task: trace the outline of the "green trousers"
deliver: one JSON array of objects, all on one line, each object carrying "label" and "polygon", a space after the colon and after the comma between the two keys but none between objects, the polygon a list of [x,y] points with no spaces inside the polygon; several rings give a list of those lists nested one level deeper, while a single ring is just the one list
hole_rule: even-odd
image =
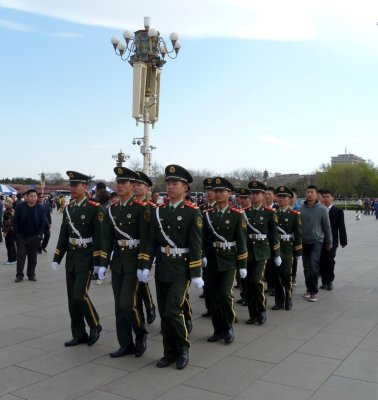
[{"label": "green trousers", "polygon": [[134,332],[136,336],[141,336],[147,332],[141,319],[141,316],[137,305],[138,297],[138,290],[139,284],[136,272],[118,273],[113,270],[112,273],[112,285],[115,303],[116,330],[118,341],[121,347],[125,347],[132,346],[134,343],[132,332]]},{"label": "green trousers", "polygon": [[235,277],[235,269],[223,272],[219,272],[213,269],[209,269],[207,277],[208,286],[210,301],[210,306],[212,322],[215,333],[222,333],[233,327],[236,315],[234,309],[233,285]]},{"label": "green trousers", "polygon": [[158,308],[161,319],[161,328],[163,339],[164,355],[170,357],[174,357],[180,352],[190,347],[190,344],[183,314],[183,305],[185,301],[190,282],[188,281],[167,283],[156,280],[156,288]]},{"label": "green trousers", "polygon": [[247,287],[247,300],[250,319],[256,317],[258,313],[265,312],[266,310],[266,298],[265,298],[263,278],[266,260],[258,261],[253,258],[252,262],[249,260],[247,264],[247,275],[246,279]]},{"label": "green trousers", "polygon": [[275,268],[275,303],[278,305],[283,305],[286,299],[291,299],[292,295],[292,276],[291,278],[293,257],[289,255],[289,257],[282,258],[282,262],[280,266]]},{"label": "green trousers", "polygon": [[141,318],[144,322],[145,318],[144,317],[144,311],[143,304],[145,308],[147,313],[151,311],[153,309],[155,309],[155,304],[154,304],[150,288],[148,284],[149,283],[139,282],[138,295],[138,307]]},{"label": "green trousers", "polygon": [[88,270],[82,270],[76,267],[66,269],[66,281],[69,311],[71,319],[71,326],[72,336],[75,338],[79,338],[86,334],[85,320],[90,328],[95,328],[99,323],[99,316],[89,297],[88,292],[91,281],[92,272]]}]

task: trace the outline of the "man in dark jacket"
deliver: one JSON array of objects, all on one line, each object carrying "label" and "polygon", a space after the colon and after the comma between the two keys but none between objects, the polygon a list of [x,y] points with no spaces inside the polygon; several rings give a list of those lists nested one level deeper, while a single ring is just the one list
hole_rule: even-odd
[{"label": "man in dark jacket", "polygon": [[333,290],[334,272],[336,251],[339,243],[343,249],[347,244],[347,236],[344,218],[344,211],[334,206],[333,201],[334,199],[331,190],[323,190],[323,203],[326,208],[327,206],[330,222],[333,241],[333,245],[331,250],[327,252],[325,242],[323,245],[321,253],[319,271],[322,281],[321,289]]},{"label": "man in dark jacket", "polygon": [[16,208],[13,227],[17,246],[17,272],[15,282],[22,282],[24,275],[24,267],[26,259],[26,255],[28,257],[27,272],[28,279],[31,281],[36,281],[35,272],[37,261],[37,254],[39,242],[43,234],[46,219],[45,210],[40,204],[37,204],[37,191],[34,189],[29,189],[26,193],[26,201],[18,204]]},{"label": "man in dark jacket", "polygon": [[43,193],[39,193],[38,196],[38,204],[39,204],[44,208],[45,212],[45,221],[43,235],[43,239],[40,240],[38,248],[38,254],[42,254],[42,249],[46,254],[47,252],[47,248],[46,250],[51,234],[51,225],[52,223],[50,206],[48,202],[45,201],[45,196]]}]

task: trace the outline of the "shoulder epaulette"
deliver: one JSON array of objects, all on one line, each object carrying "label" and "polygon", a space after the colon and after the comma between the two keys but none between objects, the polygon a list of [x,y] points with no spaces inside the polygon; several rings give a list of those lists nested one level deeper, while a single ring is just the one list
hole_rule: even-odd
[{"label": "shoulder epaulette", "polygon": [[88,200],[87,204],[89,205],[96,206],[96,207],[101,205],[99,204],[101,203],[94,202],[96,201]]},{"label": "shoulder epaulette", "polygon": [[240,214],[244,211],[240,209],[238,209],[240,208],[232,207],[231,205],[230,210],[232,211]]},{"label": "shoulder epaulette", "polygon": [[214,212],[214,207],[207,209],[202,212]]},{"label": "shoulder epaulette", "polygon": [[134,199],[133,203],[141,206],[146,206],[147,204],[146,202],[136,199]]},{"label": "shoulder epaulette", "polygon": [[290,213],[293,214],[300,215],[301,213],[299,211],[295,210],[290,210]]},{"label": "shoulder epaulette", "polygon": [[198,207],[195,203],[188,201],[184,201],[184,205],[190,208],[194,209],[198,209]]},{"label": "shoulder epaulette", "polygon": [[147,204],[154,208],[156,208],[158,205],[150,200],[149,201],[148,199]]},{"label": "shoulder epaulette", "polygon": [[266,206],[265,205],[264,210],[273,212],[277,211],[275,209],[271,207]]}]

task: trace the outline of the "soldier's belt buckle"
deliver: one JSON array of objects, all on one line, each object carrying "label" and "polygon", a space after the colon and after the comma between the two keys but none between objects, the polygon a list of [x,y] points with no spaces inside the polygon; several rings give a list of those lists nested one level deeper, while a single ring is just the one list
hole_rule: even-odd
[{"label": "soldier's belt buckle", "polygon": [[168,244],[165,248],[165,254],[168,256],[171,254],[169,245]]}]

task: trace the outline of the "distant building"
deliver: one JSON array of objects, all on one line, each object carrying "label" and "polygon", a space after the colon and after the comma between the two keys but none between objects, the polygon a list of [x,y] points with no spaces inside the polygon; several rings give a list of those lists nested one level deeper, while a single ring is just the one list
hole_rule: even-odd
[{"label": "distant building", "polygon": [[331,157],[331,165],[340,164],[355,164],[364,163],[367,161],[362,158],[356,155],[350,153],[346,153],[344,154],[340,154],[336,156]]},{"label": "distant building", "polygon": [[275,182],[278,182],[278,184],[292,184],[296,182],[300,179],[303,178],[304,175],[303,175],[296,173],[287,174],[283,174],[276,172],[273,178]]}]

